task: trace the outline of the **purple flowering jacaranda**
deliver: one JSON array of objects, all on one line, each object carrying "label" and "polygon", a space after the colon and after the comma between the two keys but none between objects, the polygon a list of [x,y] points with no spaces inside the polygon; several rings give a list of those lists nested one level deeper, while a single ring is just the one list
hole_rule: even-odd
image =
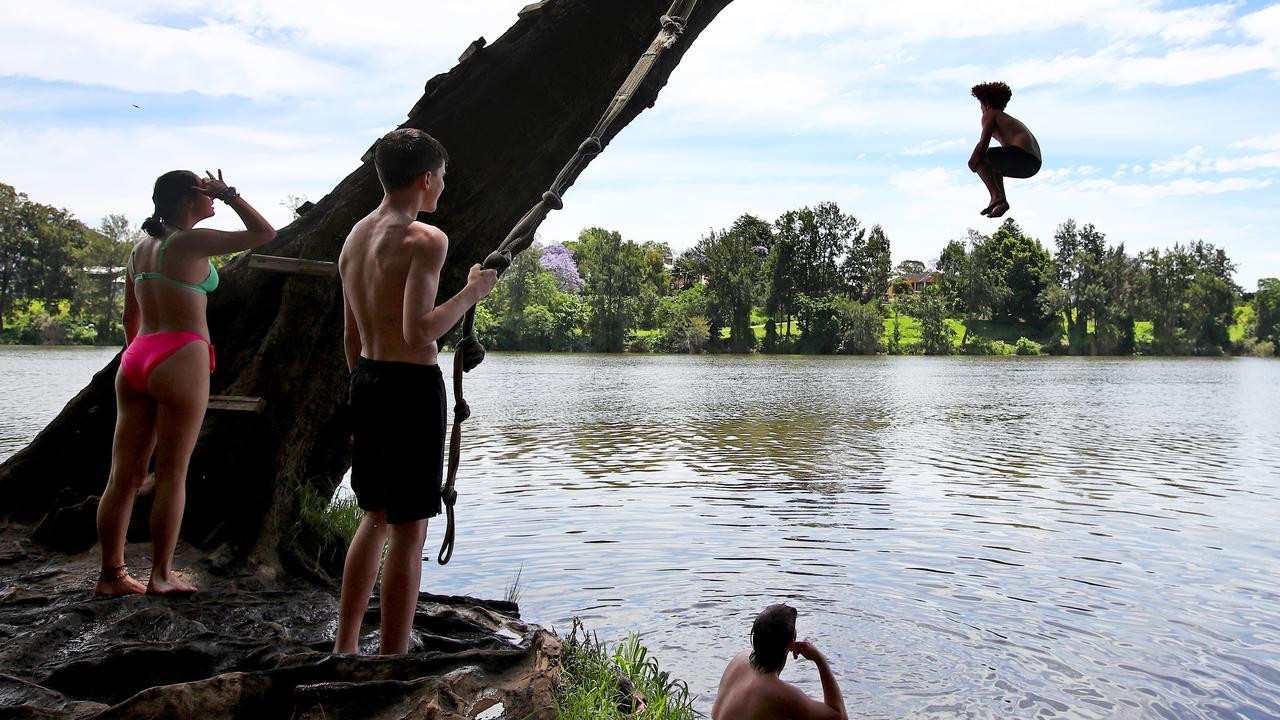
[{"label": "purple flowering jacaranda", "polygon": [[540,266],[555,275],[559,289],[563,292],[576,294],[582,291],[584,284],[570,251],[561,244],[553,243],[541,247]]}]

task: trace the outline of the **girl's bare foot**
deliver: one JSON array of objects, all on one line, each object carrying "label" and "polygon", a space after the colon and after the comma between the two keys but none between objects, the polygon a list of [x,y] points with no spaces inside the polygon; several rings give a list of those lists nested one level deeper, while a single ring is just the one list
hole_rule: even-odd
[{"label": "girl's bare foot", "polygon": [[990,218],[998,218],[1007,212],[1011,208],[1006,200],[1002,200],[992,206],[988,215]]},{"label": "girl's bare foot", "polygon": [[166,577],[161,578],[153,574],[145,591],[147,595],[188,595],[198,591],[197,587],[187,582],[175,572],[169,572]]},{"label": "girl's bare foot", "polygon": [[985,216],[989,215],[996,206],[1001,203],[1004,202],[1004,198],[995,198],[990,201],[989,205],[979,212]]},{"label": "girl's bare foot", "polygon": [[122,565],[117,567],[102,570],[94,589],[94,596],[119,596],[143,594],[147,591],[146,587],[129,575],[126,566]]}]

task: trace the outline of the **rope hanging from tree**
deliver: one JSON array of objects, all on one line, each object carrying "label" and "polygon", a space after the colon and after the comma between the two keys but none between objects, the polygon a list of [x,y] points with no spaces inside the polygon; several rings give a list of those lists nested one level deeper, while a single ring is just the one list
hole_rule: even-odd
[{"label": "rope hanging from tree", "polygon": [[[498,248],[485,259],[483,267],[503,273],[511,264],[515,256],[532,245],[535,232],[549,212],[563,208],[562,195],[585,168],[590,159],[602,151],[601,139],[626,106],[662,53],[675,45],[697,0],[675,0],[660,22],[661,29],[614,96],[605,112],[587,137],[560,171],[552,185],[541,198],[513,227]],[[461,425],[471,414],[463,395],[463,375],[481,363],[486,352],[475,333],[475,307],[471,306],[465,316],[461,340],[455,347],[453,367],[454,416],[449,443],[449,462],[447,476],[441,492],[446,511],[447,525],[438,560],[441,565],[447,564],[452,556],[455,533],[456,476],[460,458]]]}]

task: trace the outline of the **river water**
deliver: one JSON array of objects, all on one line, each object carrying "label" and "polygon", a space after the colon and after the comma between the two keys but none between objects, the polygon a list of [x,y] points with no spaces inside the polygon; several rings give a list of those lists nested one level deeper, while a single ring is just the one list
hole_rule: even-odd
[{"label": "river water", "polygon": [[[564,631],[575,615],[611,642],[637,630],[665,669],[686,680],[707,712],[723,665],[747,645],[750,620],[767,603],[785,601],[799,608],[799,635],[814,641],[832,662],[853,717],[1280,718],[1280,361],[1256,359],[896,358],[492,354],[467,379],[473,415],[464,428],[457,548],[449,567],[434,564],[443,522],[430,527],[423,589],[501,598],[518,573],[523,616]],[[101,350],[0,348],[0,460],[22,446],[114,353]],[[812,664],[792,660],[782,676],[820,695]]]}]

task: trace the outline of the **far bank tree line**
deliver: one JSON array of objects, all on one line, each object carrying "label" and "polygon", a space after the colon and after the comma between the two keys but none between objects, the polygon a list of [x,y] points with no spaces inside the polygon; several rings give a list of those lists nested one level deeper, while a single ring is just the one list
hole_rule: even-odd
[{"label": "far bank tree line", "polygon": [[[478,309],[477,326],[487,346],[497,349],[569,351],[912,353],[1047,351],[1086,354],[1274,354],[1280,336],[1280,279],[1263,279],[1256,292],[1244,292],[1231,280],[1235,269],[1223,250],[1203,242],[1130,255],[1093,226],[1069,220],[1057,227],[1052,254],[1009,219],[990,237],[971,230],[966,238],[949,242],[934,261],[891,264],[889,239],[879,226],[869,227],[831,202],[784,213],[772,222],[745,214],[726,229],[711,231],[685,252],[674,254],[667,243],[625,241],[618,232],[591,227],[570,242],[535,246],[518,257],[496,290]],[[38,203],[0,182],[0,342],[123,344],[121,272],[139,233],[123,215],[109,215],[92,229],[64,210]]]},{"label": "far bank tree line", "polygon": [[784,213],[772,223],[744,214],[728,228],[710,232],[693,247],[675,256],[666,243],[624,241],[618,232],[597,228],[584,229],[574,242],[536,246],[522,255],[477,313],[481,338],[494,349],[559,351],[786,352],[871,354],[1026,353],[1212,355],[1247,353],[1274,356],[1280,336],[1280,279],[1262,279],[1256,292],[1245,292],[1232,280],[1235,268],[1223,250],[1205,241],[1129,254],[1122,244],[1111,245],[1099,228],[1067,219],[1056,229],[1052,253],[1009,218],[990,236],[973,231],[943,247],[936,261],[890,264],[890,241],[880,226],[869,227],[831,202]]}]

